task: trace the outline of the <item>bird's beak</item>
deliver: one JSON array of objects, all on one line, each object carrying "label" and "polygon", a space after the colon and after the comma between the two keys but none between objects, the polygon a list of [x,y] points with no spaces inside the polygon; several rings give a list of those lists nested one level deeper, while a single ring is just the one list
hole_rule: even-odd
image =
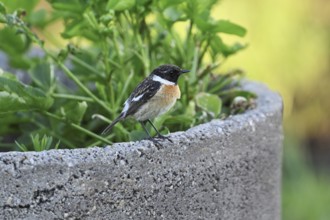
[{"label": "bird's beak", "polygon": [[181,74],[185,73],[190,72],[190,70],[181,70]]}]

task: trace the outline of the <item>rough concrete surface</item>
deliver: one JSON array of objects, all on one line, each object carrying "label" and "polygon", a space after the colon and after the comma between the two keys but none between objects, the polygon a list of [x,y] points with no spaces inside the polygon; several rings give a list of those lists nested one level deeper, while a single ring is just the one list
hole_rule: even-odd
[{"label": "rough concrete surface", "polygon": [[258,94],[257,108],[224,120],[214,120],[209,123],[197,126],[186,131],[173,133],[170,136],[174,143],[163,141],[163,148],[158,149],[149,141],[119,143],[103,148],[96,148],[68,150],[53,150],[41,152],[12,152],[0,154],[0,219],[146,219],[216,219],[273,220],[280,219],[280,199],[282,136],[282,102],[279,95],[270,91],[262,84],[247,82],[243,87]]}]

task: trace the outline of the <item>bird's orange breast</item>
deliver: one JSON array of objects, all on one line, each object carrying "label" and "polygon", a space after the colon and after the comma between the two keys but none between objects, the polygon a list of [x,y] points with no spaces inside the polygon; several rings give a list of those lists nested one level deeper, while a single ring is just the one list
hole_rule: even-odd
[{"label": "bird's orange breast", "polygon": [[162,86],[158,92],[157,91],[157,95],[163,98],[172,100],[175,99],[180,99],[181,95],[181,93],[178,85],[162,85]]},{"label": "bird's orange breast", "polygon": [[176,101],[176,100],[180,98],[181,94],[179,87],[176,85],[162,85],[161,87],[153,97],[136,112],[133,116],[134,116],[136,120],[141,121],[145,121],[145,120],[154,118],[166,112],[171,108],[173,107]]}]

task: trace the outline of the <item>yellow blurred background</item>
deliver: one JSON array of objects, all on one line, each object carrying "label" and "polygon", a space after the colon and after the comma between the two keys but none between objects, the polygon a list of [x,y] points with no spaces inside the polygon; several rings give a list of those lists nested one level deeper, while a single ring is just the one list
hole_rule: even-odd
[{"label": "yellow blurred background", "polygon": [[[273,89],[280,92],[284,99],[285,111],[285,124],[290,131],[298,135],[304,135],[315,131],[328,133],[330,129],[329,124],[330,120],[329,113],[330,107],[326,92],[330,69],[330,1],[320,0],[295,1],[280,0],[275,2],[268,0],[252,0],[248,1],[234,0],[220,2],[214,13],[217,17],[227,18],[247,28],[248,33],[244,40],[250,45],[246,50],[230,58],[224,67],[229,68],[239,66],[245,69],[249,78],[263,82]],[[310,103],[305,105],[300,102]]]},{"label": "yellow blurred background", "polygon": [[[308,0],[304,1],[294,0],[280,0],[276,1],[266,0],[223,0],[212,13],[219,18],[231,20],[247,28],[248,32],[243,41],[249,45],[246,50],[232,57],[224,64],[224,68],[230,69],[236,67],[242,67],[246,72],[248,78],[262,82],[282,95],[284,103],[284,128],[285,134],[283,164],[282,209],[282,219],[300,219],[298,220],[330,219],[330,100],[329,96],[330,88],[330,1],[322,0]],[[235,41],[240,39],[230,38],[229,40]]]}]

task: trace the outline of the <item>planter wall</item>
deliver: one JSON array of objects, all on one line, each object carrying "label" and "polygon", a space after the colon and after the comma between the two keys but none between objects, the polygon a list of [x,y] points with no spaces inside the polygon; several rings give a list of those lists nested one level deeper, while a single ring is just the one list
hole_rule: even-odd
[{"label": "planter wall", "polygon": [[230,219],[273,220],[280,219],[280,200],[282,133],[282,102],[279,96],[260,84],[248,82],[244,84],[245,89],[258,93],[257,108],[224,120],[214,120],[209,123],[197,126],[185,132],[177,132],[170,135],[174,143],[163,141],[163,148],[158,149],[149,141],[118,143],[105,148],[96,148],[22,153],[18,152],[0,153],[0,219]]}]

